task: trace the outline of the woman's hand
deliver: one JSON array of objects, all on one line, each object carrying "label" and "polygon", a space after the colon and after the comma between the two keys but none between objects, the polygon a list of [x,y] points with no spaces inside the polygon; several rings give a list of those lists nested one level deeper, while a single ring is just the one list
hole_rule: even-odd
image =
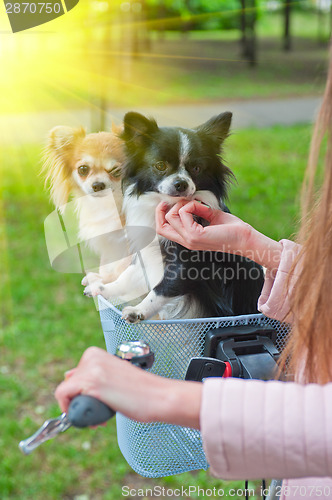
[{"label": "woman's hand", "polygon": [[[191,202],[183,201],[179,202],[170,209],[166,202],[161,202],[156,208],[156,229],[158,234],[178,243],[191,250],[202,250],[219,251],[244,256],[258,263],[272,271],[278,268],[282,247],[280,243],[273,240],[260,233],[237,217],[218,209],[213,209],[196,200]],[[193,215],[203,218],[209,222],[209,226],[203,226],[194,220]]]},{"label": "woman's hand", "polygon": [[58,387],[55,392],[55,396],[63,412],[67,412],[70,401],[79,394],[84,394],[92,396],[100,400],[116,411],[120,412],[130,418],[144,422],[160,421],[177,425],[199,428],[199,419],[202,384],[195,382],[187,382],[163,378],[147,372],[96,347],[90,347],[83,354],[76,368],[66,372],[65,379]]},{"label": "woman's hand", "polygon": [[[196,200],[190,202],[180,201],[170,209],[168,205],[163,202],[159,204],[156,210],[156,216],[157,232],[161,235],[182,245],[192,250],[208,250],[221,251],[236,254],[242,254],[247,245],[252,229],[250,226],[235,216],[218,209],[213,209]],[[193,220],[193,215],[199,216],[209,222],[209,225],[204,227]]]}]

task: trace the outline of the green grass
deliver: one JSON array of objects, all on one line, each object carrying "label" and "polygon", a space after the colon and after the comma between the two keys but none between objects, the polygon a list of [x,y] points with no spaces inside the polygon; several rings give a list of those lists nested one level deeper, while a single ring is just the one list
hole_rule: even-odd
[{"label": "green grass", "polygon": [[237,184],[232,188],[230,196],[230,207],[232,211],[262,232],[275,239],[292,236],[297,227],[300,199],[299,194],[300,184],[305,171],[312,127],[300,126],[285,127],[281,125],[268,129],[259,131],[255,130],[242,130],[231,136],[228,140],[226,148],[226,161],[236,174]]},{"label": "green grass", "polygon": [[[208,472],[187,473],[158,480],[144,479],[134,474],[124,460],[117,446],[114,420],[104,428],[81,430],[71,429],[37,449],[32,455],[24,457],[18,449],[19,441],[33,433],[44,420],[60,413],[53,394],[65,371],[76,364],[85,348],[91,345],[105,346],[98,315],[92,302],[82,296],[81,277],[76,274],[60,274],[52,270],[48,261],[43,232],[43,221],[52,209],[37,173],[40,148],[34,144],[23,149],[2,148],[0,179],[1,190],[0,205],[0,268],[3,282],[0,293],[1,320],[0,327],[0,390],[1,394],[0,417],[0,500],[70,500],[86,494],[90,500],[119,500],[122,485],[131,485],[135,488],[158,485],[170,488],[193,485],[208,488],[243,488],[243,482],[227,483],[211,478]],[[233,212],[273,238],[287,237],[294,231],[298,204],[298,193],[306,161],[310,129],[309,125],[258,130],[242,130],[228,140],[226,154],[229,164],[237,175],[238,185],[232,188],[230,206]],[[84,442],[90,443],[90,449],[84,449]]]},{"label": "green grass", "polygon": [[[309,38],[316,41],[328,40],[330,28],[329,23],[329,13],[324,13],[318,14],[318,12],[310,11],[293,10],[291,14],[291,33],[293,37]],[[263,12],[257,23],[257,36],[271,36],[282,37],[284,26],[284,16],[282,12]]]}]

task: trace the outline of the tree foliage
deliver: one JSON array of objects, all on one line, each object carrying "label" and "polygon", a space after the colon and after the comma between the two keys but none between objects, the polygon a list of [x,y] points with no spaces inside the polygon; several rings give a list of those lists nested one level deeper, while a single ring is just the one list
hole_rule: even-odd
[{"label": "tree foliage", "polygon": [[169,29],[179,29],[180,25],[186,22],[190,25],[190,29],[236,29],[240,27],[239,15],[240,5],[239,0],[150,0],[146,0],[146,5],[147,15],[149,19],[155,19],[160,16],[161,10],[166,20],[173,20],[167,23]]}]

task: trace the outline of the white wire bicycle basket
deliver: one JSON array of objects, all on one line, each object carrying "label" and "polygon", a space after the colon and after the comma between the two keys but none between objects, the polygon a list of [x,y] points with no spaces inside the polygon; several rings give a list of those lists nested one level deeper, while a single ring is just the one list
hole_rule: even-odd
[{"label": "white wire bicycle basket", "polygon": [[[277,333],[275,345],[279,352],[283,349],[289,329],[287,325],[258,314],[227,317],[181,320],[151,320],[132,325],[121,319],[121,310],[100,296],[98,298],[100,315],[107,351],[114,354],[118,345],[125,341],[141,340],[147,342],[155,356],[155,361],[150,371],[164,377],[176,379],[184,379],[190,362],[193,357],[203,357],[206,335],[210,330],[249,325],[271,326]],[[120,449],[124,457],[133,470],[142,476],[154,478],[173,475],[188,471],[209,468],[203,449],[200,432],[193,429],[161,423],[144,424],[127,418],[117,412],[116,416],[118,441]],[[76,206],[74,201],[66,204],[66,211],[63,215],[56,209],[45,219],[45,235],[50,261],[53,268],[60,272],[70,273],[74,272],[81,273],[87,270],[98,271],[99,259],[85,246],[81,247],[77,227]],[[131,238],[137,240],[136,230]],[[127,249],[120,246],[121,252]],[[119,259],[118,252],[114,258]],[[118,244],[118,233],[115,237]]]},{"label": "white wire bicycle basket", "polygon": [[[124,341],[143,340],[148,343],[155,356],[155,361],[150,371],[164,377],[176,379],[184,379],[191,359],[203,355],[206,332],[213,329],[244,325],[259,325],[272,327],[277,332],[276,345],[279,352],[283,349],[288,331],[287,325],[259,314],[228,317],[181,320],[151,320],[132,325],[121,319],[121,311],[102,297],[98,297],[101,322],[105,338],[106,346],[108,352],[115,354],[117,346]],[[168,476],[199,469],[205,470],[209,467],[203,450],[200,432],[193,429],[161,423],[141,423],[117,413],[116,419],[118,443],[123,456],[134,471],[142,476],[153,478]]]}]

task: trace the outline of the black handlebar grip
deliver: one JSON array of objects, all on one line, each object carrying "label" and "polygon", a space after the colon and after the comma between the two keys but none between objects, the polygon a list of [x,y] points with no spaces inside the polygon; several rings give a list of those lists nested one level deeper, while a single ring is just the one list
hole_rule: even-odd
[{"label": "black handlebar grip", "polygon": [[[89,426],[98,425],[105,422],[115,415],[115,411],[99,400],[90,396],[81,394],[77,396],[71,401],[67,414],[67,418],[72,425],[79,428],[83,428]],[[154,361],[154,354],[150,350],[149,346],[143,341],[125,341],[120,344],[117,349],[116,354],[119,357],[130,362],[135,365],[145,369],[150,369]]]},{"label": "black handlebar grip", "polygon": [[115,415],[115,411],[114,411],[104,403],[94,397],[86,395],[77,395],[71,402],[67,413],[67,417],[70,423],[74,426],[80,428],[102,424],[111,418]]}]

